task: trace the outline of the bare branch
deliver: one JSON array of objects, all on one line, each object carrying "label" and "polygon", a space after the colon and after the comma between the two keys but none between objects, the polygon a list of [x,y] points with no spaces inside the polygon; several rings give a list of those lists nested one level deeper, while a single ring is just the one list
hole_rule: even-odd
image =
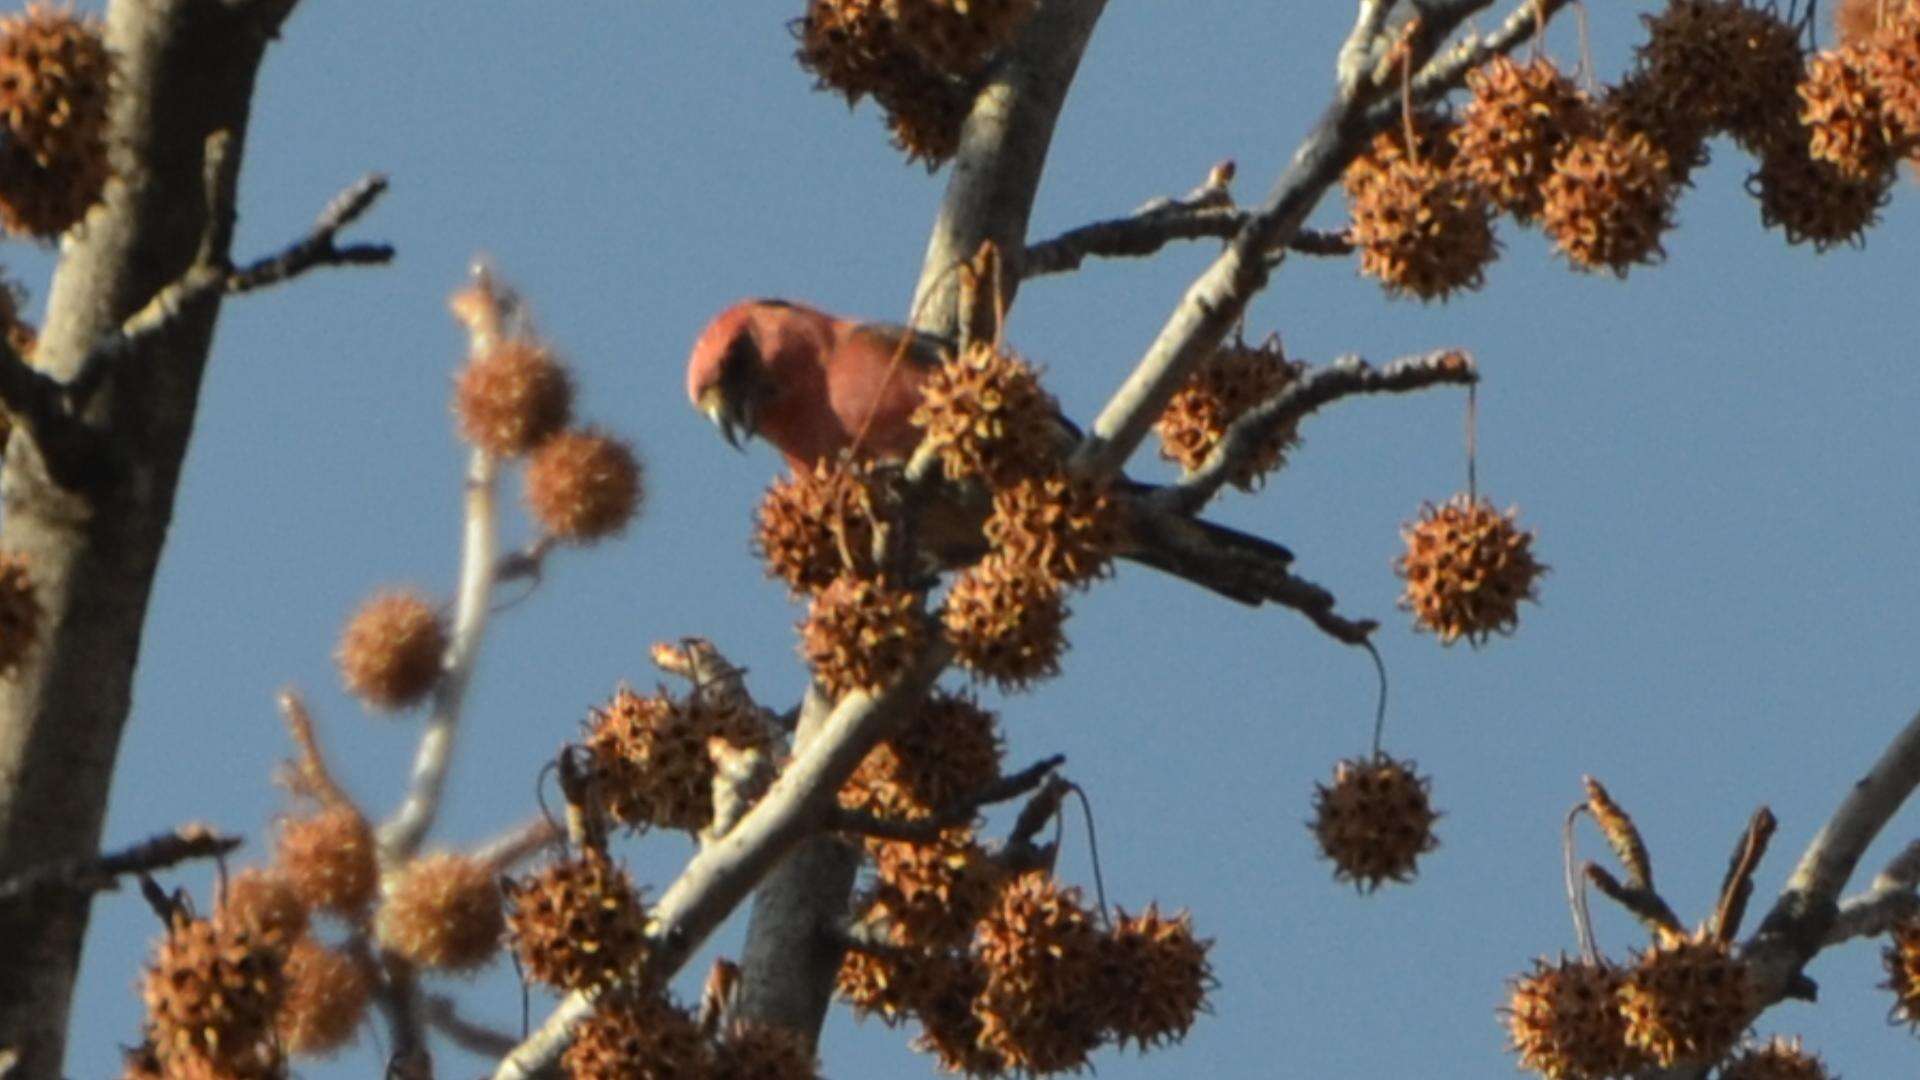
[{"label": "bare branch", "polygon": [[1684,926],[1664,899],[1655,891],[1622,883],[1602,867],[1589,861],[1583,868],[1586,877],[1598,890],[1625,908],[1657,936],[1665,934],[1680,935],[1685,933]]},{"label": "bare branch", "polygon": [[376,989],[375,1000],[388,1023],[392,1046],[385,1075],[390,1080],[431,1080],[433,1065],[425,1034],[425,1025],[416,976],[411,964],[390,954],[381,956],[383,975]]},{"label": "bare branch", "polygon": [[452,641],[432,696],[431,712],[416,752],[408,794],[402,804],[379,831],[382,862],[393,866],[414,853],[426,835],[437,812],[449,768],[464,697],[484,633],[495,572],[497,537],[495,528],[497,463],[491,455],[477,447],[471,455],[467,472],[462,566],[453,624]]},{"label": "bare branch", "polygon": [[[951,648],[937,639],[900,680],[879,695],[851,692],[836,705],[813,740],[788,765],[767,795],[723,838],[697,852],[654,908],[647,977],[658,983],[670,978],[779,860],[803,840],[824,828],[837,802],[837,791],[887,730],[914,709],[951,658]],[[592,1010],[593,995],[576,993],[565,998],[534,1033],[501,1061],[493,1074],[499,1080],[524,1080],[558,1059],[571,1037],[572,1027]]]},{"label": "bare branch", "polygon": [[[1368,1],[1343,54],[1341,83],[1332,102],[1263,203],[1214,263],[1192,284],[1152,345],[1097,417],[1074,457],[1075,472],[1094,477],[1114,474],[1137,447],[1174,392],[1240,321],[1249,300],[1267,283],[1273,263],[1269,255],[1284,250],[1299,233],[1306,217],[1371,136],[1396,119],[1398,106],[1381,80],[1362,76],[1357,58],[1372,53],[1385,6]],[[1485,6],[1488,0],[1465,0],[1423,8],[1408,45],[1412,62],[1420,66],[1466,17]],[[1448,91],[1454,83],[1438,75],[1425,85],[1428,98]]]},{"label": "bare branch", "polygon": [[[1234,162],[1224,161],[1215,166],[1206,183],[1181,197],[1156,199],[1125,216],[1091,223],[1029,245],[1019,263],[1023,279],[1078,270],[1087,257],[1142,257],[1154,254],[1173,241],[1209,238],[1227,240],[1240,232],[1252,214],[1234,205],[1227,186],[1233,175]],[[1303,232],[1289,243],[1292,250],[1314,255],[1343,255],[1352,252],[1352,242],[1342,233]]]},{"label": "bare branch", "polygon": [[79,893],[100,891],[116,887],[116,878],[129,873],[148,873],[194,859],[217,857],[233,851],[244,841],[238,836],[218,834],[203,826],[189,825],[170,833],[159,834],[120,850],[87,858],[75,858],[33,868],[0,881],[0,903],[11,902],[43,890],[58,890]]},{"label": "bare branch", "polygon": [[1880,889],[1876,888],[1840,903],[1837,915],[1824,940],[1823,946],[1839,945],[1856,938],[1878,936],[1886,933],[1894,926],[1920,915],[1920,898],[1910,889]]},{"label": "bare branch", "polygon": [[1361,394],[1412,392],[1440,385],[1471,385],[1480,378],[1471,358],[1461,350],[1447,349],[1402,357],[1376,370],[1358,356],[1344,356],[1301,375],[1272,397],[1250,409],[1233,422],[1203,464],[1178,484],[1157,492],[1155,500],[1176,513],[1191,514],[1205,506],[1242,465],[1275,432],[1287,430],[1314,411],[1341,398]]},{"label": "bare branch", "polygon": [[283,718],[298,753],[291,767],[291,775],[282,774],[282,782],[297,793],[309,796],[329,805],[351,804],[351,800],[335,780],[327,766],[315,732],[311,716],[297,692],[288,687],[279,694],[279,703]]},{"label": "bare branch", "polygon": [[544,816],[537,816],[522,824],[481,845],[471,853],[475,859],[503,871],[558,842],[562,834],[556,824]]},{"label": "bare branch", "polygon": [[1730,941],[1737,933],[1753,888],[1753,876],[1778,823],[1768,808],[1762,806],[1752,817],[1730,862],[1710,926],[1711,933],[1723,942]]}]

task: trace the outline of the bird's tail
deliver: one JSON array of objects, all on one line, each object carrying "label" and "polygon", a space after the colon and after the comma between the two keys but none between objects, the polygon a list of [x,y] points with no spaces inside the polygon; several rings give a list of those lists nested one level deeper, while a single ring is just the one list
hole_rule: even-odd
[{"label": "bird's tail", "polygon": [[1259,536],[1210,521],[1156,511],[1139,501],[1133,501],[1128,524],[1128,545],[1120,554],[1129,560],[1158,569],[1245,604],[1257,606],[1275,597],[1276,582],[1285,580],[1294,555],[1282,545]]}]

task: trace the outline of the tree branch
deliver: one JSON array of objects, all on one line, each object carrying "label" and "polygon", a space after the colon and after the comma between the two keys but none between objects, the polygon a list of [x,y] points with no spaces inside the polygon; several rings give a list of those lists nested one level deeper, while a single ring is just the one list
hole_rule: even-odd
[{"label": "tree branch", "polygon": [[950,338],[959,337],[957,269],[988,241],[1012,261],[1005,276],[1006,302],[1010,307],[1023,272],[1015,257],[1024,251],[1030,214],[1051,142],[1054,126],[1088,41],[1107,0],[1044,0],[1007,54],[991,68],[966,121],[944,200],[934,224],[913,298],[910,321],[915,329]]},{"label": "tree branch", "polygon": [[114,888],[119,876],[167,868],[188,860],[222,856],[236,849],[244,841],[238,836],[220,835],[202,826],[184,826],[174,832],[160,834],[112,853],[64,860],[33,868],[0,881],[0,903],[12,903],[42,890],[60,890],[78,893],[89,893]]},{"label": "tree branch", "polygon": [[829,828],[865,837],[916,843],[936,843],[945,831],[972,822],[981,807],[1017,798],[1036,788],[1067,760],[1064,755],[1054,755],[1039,761],[1017,773],[999,778],[932,816],[912,820],[882,817],[836,806],[829,817]]},{"label": "tree branch", "polygon": [[455,1044],[475,1055],[496,1058],[511,1052],[517,1041],[512,1036],[482,1024],[468,1020],[460,1015],[456,1003],[451,997],[443,995],[425,995],[421,1002],[421,1017],[428,1026],[444,1035]]}]

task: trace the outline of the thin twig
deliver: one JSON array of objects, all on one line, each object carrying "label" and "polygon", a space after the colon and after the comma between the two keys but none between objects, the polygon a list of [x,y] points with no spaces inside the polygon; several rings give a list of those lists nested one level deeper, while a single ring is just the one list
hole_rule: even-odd
[{"label": "thin twig", "polygon": [[420,1014],[425,1023],[468,1052],[488,1058],[497,1058],[511,1051],[518,1041],[513,1036],[486,1025],[462,1018],[453,998],[443,995],[425,995],[421,1001]]},{"label": "thin twig", "polygon": [[299,694],[291,688],[281,690],[278,701],[284,721],[298,752],[291,779],[282,778],[299,793],[310,796],[329,806],[350,805],[351,800],[333,777],[326,765],[314,728],[311,716]]},{"label": "thin twig", "polygon": [[1752,817],[1731,859],[1709,928],[1712,935],[1723,942],[1731,941],[1737,934],[1753,889],[1753,876],[1778,823],[1768,808],[1762,806]]},{"label": "thin twig", "polygon": [[563,832],[550,820],[543,816],[535,816],[524,823],[478,846],[472,853],[473,858],[503,872],[529,857],[557,843]]},{"label": "thin twig", "polygon": [[1589,861],[1583,867],[1586,878],[1605,895],[1625,908],[1657,936],[1666,935],[1683,935],[1685,931],[1683,925],[1666,901],[1656,892],[1622,883],[1602,867]]},{"label": "thin twig", "polygon": [[204,826],[188,825],[169,833],[159,834],[116,851],[85,858],[66,859],[28,869],[0,881],[0,904],[52,890],[75,893],[88,893],[115,888],[119,876],[168,868],[188,860],[222,856],[236,849],[244,841],[238,836],[217,834]]},{"label": "thin twig", "polygon": [[1334,401],[1353,395],[1412,392],[1441,385],[1471,385],[1480,377],[1470,357],[1458,349],[1446,349],[1402,357],[1376,370],[1358,356],[1345,356],[1301,374],[1272,397],[1247,410],[1231,424],[1205,461],[1182,481],[1156,492],[1156,500],[1173,511],[1191,515],[1206,505],[1274,433],[1293,429],[1305,416]]}]

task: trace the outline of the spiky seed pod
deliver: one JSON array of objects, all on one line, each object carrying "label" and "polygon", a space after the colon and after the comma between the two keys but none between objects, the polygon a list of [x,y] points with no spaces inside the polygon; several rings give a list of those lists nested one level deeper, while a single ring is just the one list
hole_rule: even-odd
[{"label": "spiky seed pod", "polygon": [[1485,643],[1493,633],[1509,634],[1517,625],[1519,602],[1534,599],[1534,583],[1546,568],[1534,559],[1531,548],[1533,533],[1517,528],[1515,509],[1500,515],[1487,500],[1473,501],[1463,493],[1438,506],[1424,504],[1420,519],[1402,529],[1408,551],[1395,559],[1394,570],[1407,582],[1400,606],[1413,612],[1416,628],[1433,632],[1448,646],[1463,637],[1475,646]]},{"label": "spiky seed pod", "polygon": [[1792,1039],[1776,1036],[1767,1043],[1747,1048],[1722,1065],[1718,1076],[1719,1080],[1829,1080],[1830,1074],[1817,1055],[1804,1050],[1798,1036]]},{"label": "spiky seed pod", "polygon": [[1122,1047],[1131,1038],[1141,1050],[1182,1039],[1206,1005],[1206,995],[1214,980],[1206,955],[1213,942],[1195,937],[1188,912],[1163,917],[1155,904],[1141,913],[1132,917],[1121,911],[1101,943],[1102,993],[1109,1005],[1104,1027],[1113,1032]]},{"label": "spiky seed pod", "polygon": [[524,498],[539,527],[556,539],[585,544],[619,534],[637,514],[643,498],[643,472],[639,460],[624,442],[592,428],[560,432],[535,448],[524,473]]},{"label": "spiky seed pod", "polygon": [[993,548],[1012,564],[1028,568],[1058,587],[1083,586],[1110,572],[1112,557],[1121,545],[1123,531],[1122,510],[1105,485],[1071,477],[1063,471],[1025,479],[994,492],[993,510],[982,530]]},{"label": "spiky seed pod", "polygon": [[452,852],[437,852],[413,859],[394,873],[375,917],[375,934],[383,948],[422,968],[459,972],[474,970],[491,960],[499,949],[504,928],[501,893],[496,878],[496,867],[489,862]]},{"label": "spiky seed pod", "polygon": [[1774,11],[1748,5],[1738,0],[1672,0],[1661,14],[1643,16],[1649,37],[1638,49],[1638,68],[1655,99],[1651,104],[1657,110],[1690,113],[1709,131],[1726,131],[1750,149],[1757,146],[1782,113],[1789,108],[1804,56],[1798,32]]},{"label": "spiky seed pod", "polygon": [[645,698],[622,686],[604,708],[591,710],[585,744],[591,756],[603,805],[613,820],[634,827],[652,826],[697,831],[711,823],[713,811],[712,790],[715,767],[708,750],[709,739],[719,738],[739,748],[764,746],[768,737],[757,721],[742,710],[700,700],[677,701],[663,690]]},{"label": "spiky seed pod", "polygon": [[1491,226],[1493,211],[1485,193],[1461,174],[1428,160],[1394,160],[1351,195],[1352,239],[1361,256],[1361,273],[1380,280],[1391,295],[1409,294],[1423,300],[1445,299],[1456,291],[1478,289],[1484,282],[1484,269],[1498,254]]},{"label": "spiky seed pod", "polygon": [[1893,992],[1895,1000],[1891,1010],[1891,1017],[1913,1028],[1920,1028],[1920,918],[1910,918],[1894,924],[1888,935],[1888,943],[1883,952],[1883,962],[1889,980],[1881,985]]},{"label": "spiky seed pod", "polygon": [[1647,1054],[1626,1042],[1626,1023],[1616,1003],[1624,972],[1607,961],[1590,962],[1562,958],[1553,964],[1536,958],[1532,972],[1514,979],[1507,1003],[1501,1008],[1519,1066],[1552,1080],[1594,1080],[1629,1075],[1649,1065]]},{"label": "spiky seed pod", "polygon": [[1371,190],[1388,182],[1395,167],[1421,161],[1443,170],[1450,168],[1456,159],[1454,132],[1458,123],[1448,114],[1430,110],[1416,113],[1412,119],[1412,137],[1410,143],[1406,123],[1398,123],[1374,136],[1365,150],[1355,157],[1342,174],[1342,185],[1351,200],[1359,199]]},{"label": "spiky seed pod", "polygon": [[900,945],[931,947],[963,944],[977,922],[995,902],[1006,879],[1003,867],[976,842],[971,828],[945,829],[938,843],[920,844],[902,841],[870,840],[867,846],[874,859],[875,883],[867,918],[890,925]]},{"label": "spiky seed pod", "polygon": [[89,207],[99,200],[109,174],[106,135],[113,66],[97,20],[79,18],[71,12],[35,3],[21,13],[0,19],[0,119],[4,120],[6,139],[0,154],[0,221],[9,233],[47,238],[58,236],[83,218]]},{"label": "spiky seed pod", "polygon": [[399,710],[421,701],[438,681],[448,638],[440,618],[430,603],[417,591],[382,591],[364,603],[347,622],[334,655],[346,688],[370,707],[385,710]]},{"label": "spiky seed pod", "polygon": [[911,820],[928,817],[951,808],[998,777],[1004,750],[996,730],[996,717],[969,694],[935,690],[910,720],[871,750],[839,793],[842,806],[880,817]]},{"label": "spiky seed pod", "polygon": [[787,1028],[765,1023],[742,1022],[732,1025],[714,1049],[711,1070],[704,1075],[712,1080],[810,1080],[817,1075],[817,1060],[813,1051],[799,1034]]},{"label": "spiky seed pod", "polygon": [[800,626],[801,653],[821,686],[834,700],[854,689],[876,694],[906,672],[917,660],[927,637],[926,619],[921,610],[919,597],[912,591],[894,586],[886,576],[869,579],[843,575],[814,598],[808,617]]},{"label": "spiky seed pod", "polygon": [[1024,478],[1048,474],[1059,465],[1060,453],[1057,402],[1041,387],[1036,370],[1022,359],[977,341],[964,354],[951,358],[922,382],[922,401],[910,421],[926,430],[926,440],[939,452],[946,477],[954,480],[977,478],[998,489]]},{"label": "spiky seed pod", "polygon": [[250,867],[240,871],[227,882],[219,900],[217,917],[248,928],[261,937],[287,944],[297,941],[305,934],[309,924],[309,910],[283,871],[261,867]]},{"label": "spiky seed pod", "polygon": [[519,457],[562,429],[570,419],[574,387],[566,369],[543,343],[522,337],[503,340],[494,347],[471,358],[457,378],[453,406],[462,437],[471,444],[500,457]]},{"label": "spiky seed pod", "polygon": [[142,995],[154,1048],[170,1076],[197,1063],[239,1069],[258,1060],[282,996],[285,943],[267,940],[245,926],[224,921],[176,916],[157,946],[142,981]]},{"label": "spiky seed pod", "polygon": [[915,1050],[935,1056],[944,1072],[974,1077],[998,1077],[1015,1067],[997,1048],[984,1041],[984,1023],[974,1008],[986,979],[979,966],[961,957],[932,966],[936,973],[924,989],[915,1012],[922,1029],[910,1043]]},{"label": "spiky seed pod", "polygon": [[624,992],[603,995],[592,1014],[575,1028],[573,1040],[560,1063],[572,1080],[680,1080],[711,1075],[712,1053],[694,1018],[662,997]]},{"label": "spiky seed pod", "polygon": [[1439,846],[1432,828],[1439,815],[1432,807],[1429,794],[1430,780],[1417,774],[1412,762],[1402,762],[1380,753],[1371,759],[1346,759],[1335,764],[1332,786],[1316,784],[1314,829],[1323,855],[1335,864],[1335,881],[1352,881],[1359,890],[1369,893],[1386,881],[1408,882],[1415,876],[1417,858]]},{"label": "spiky seed pod", "polygon": [[878,92],[876,96],[885,112],[885,119],[894,146],[905,154],[909,163],[921,161],[931,173],[949,160],[957,152],[964,123],[974,100],[974,93],[963,81],[926,71],[915,78]]},{"label": "spiky seed pod", "polygon": [[30,570],[29,557],[22,552],[0,553],[0,677],[10,677],[16,674],[37,641],[43,619],[43,612]]},{"label": "spiky seed pod", "polygon": [[1603,132],[1579,136],[1568,143],[1543,188],[1542,229],[1577,269],[1592,271],[1606,269],[1623,278],[1635,264],[1651,264],[1664,257],[1660,236],[1671,227],[1674,189],[1668,156],[1645,133],[1611,126]]},{"label": "spiky seed pod", "polygon": [[954,648],[957,661],[978,680],[993,680],[1004,692],[1028,689],[1033,682],[1059,674],[1059,660],[1067,645],[1062,629],[1069,612],[1059,588],[1028,568],[1011,565],[998,555],[990,555],[961,575],[948,592],[942,615],[945,637]]},{"label": "spiky seed pod", "polygon": [[564,991],[621,984],[646,956],[645,914],[641,896],[623,869],[613,864],[603,852],[588,848],[577,857],[554,862],[541,870],[505,884],[508,931],[527,977]]},{"label": "spiky seed pod", "polygon": [[275,863],[303,904],[357,920],[373,898],[378,884],[374,833],[363,816],[351,804],[335,803],[304,817],[283,819],[280,823]]},{"label": "spiky seed pod", "polygon": [[1920,4],[1909,3],[1900,19],[1889,21],[1887,26],[1872,42],[1868,56],[1868,77],[1880,101],[1882,118],[1896,151],[1906,153],[1911,161],[1920,143]]},{"label": "spiky seed pod", "polygon": [[[1304,371],[1305,365],[1287,360],[1276,336],[1255,347],[1238,340],[1221,346],[1175,391],[1156,423],[1163,458],[1175,462],[1188,474],[1200,467],[1225,435],[1226,429],[1246,411],[1280,393]],[[1228,479],[1243,491],[1254,491],[1262,485],[1266,474],[1279,468],[1298,441],[1296,422],[1267,434]]]},{"label": "spiky seed pod", "polygon": [[948,969],[962,962],[949,950],[918,950],[906,946],[904,934],[893,928],[870,922],[865,924],[895,948],[883,954],[848,948],[836,976],[836,992],[860,1017],[877,1016],[890,1027],[919,1012],[927,1001],[934,1000],[952,977]]},{"label": "spiky seed pod", "polygon": [[998,903],[978,924],[972,952],[986,979],[972,1007],[981,1024],[979,1044],[1000,1054],[1012,1068],[1034,1074],[1079,1070],[1103,1036],[1106,1003],[1098,990],[1102,938],[1080,900],[1078,889],[1063,888],[1043,872],[1028,872],[1007,884]]},{"label": "spiky seed pod", "polygon": [[1854,181],[1877,179],[1888,171],[1898,155],[1879,92],[1871,76],[1871,49],[1866,46],[1845,46],[1813,55],[1808,62],[1805,77],[1798,85],[1800,120],[1807,132],[1811,158],[1834,166],[1842,177]]},{"label": "spiky seed pod", "polygon": [[879,572],[874,557],[875,536],[893,520],[899,494],[894,474],[877,470],[869,463],[842,460],[818,462],[812,470],[775,481],[765,493],[756,515],[753,545],[766,564],[768,575],[785,581],[795,596],[817,594],[844,573],[870,578]]},{"label": "spiky seed pod", "polygon": [[1858,243],[1878,219],[1879,209],[1885,204],[1896,171],[1889,167],[1877,176],[1849,180],[1836,166],[1812,158],[1804,129],[1797,129],[1803,138],[1796,140],[1780,139],[1761,160],[1758,170],[1749,176],[1746,187],[1759,203],[1763,226],[1781,228],[1790,244],[1811,243],[1818,253],[1843,243]]},{"label": "spiky seed pod", "polygon": [[1619,131],[1643,133],[1652,145],[1666,155],[1668,178],[1676,196],[1680,188],[1690,186],[1692,173],[1710,160],[1707,142],[1712,132],[1699,110],[1672,110],[1665,104],[1663,89],[1655,84],[1643,73],[1636,72],[1607,88],[1598,104],[1593,132]]},{"label": "spiky seed pod", "polygon": [[869,94],[877,94],[930,76],[922,60],[900,41],[892,18],[883,10],[883,0],[810,0],[804,15],[789,26],[799,44],[796,57],[802,68],[815,75],[817,89],[833,89],[843,94],[850,106]]},{"label": "spiky seed pod", "polygon": [[366,1015],[373,990],[373,977],[358,958],[325,946],[309,937],[303,937],[290,949],[284,966],[285,990],[273,1026],[289,1053],[311,1056],[328,1055],[349,1043]]},{"label": "spiky seed pod", "polygon": [[1452,135],[1460,174],[1487,194],[1492,203],[1525,224],[1537,218],[1544,205],[1543,187],[1563,147],[1574,137],[1595,127],[1597,114],[1590,100],[1546,56],[1522,64],[1502,55],[1469,73],[1466,80],[1473,95]]},{"label": "spiky seed pod", "polygon": [[1033,0],[883,0],[883,8],[893,21],[895,35],[933,69],[950,75],[963,76],[975,73],[993,53],[1006,44],[1035,7]]},{"label": "spiky seed pod", "polygon": [[1628,1043],[1644,1051],[1663,1069],[1681,1062],[1712,1063],[1728,1052],[1751,1021],[1760,1004],[1749,969],[1725,943],[1709,937],[1679,938],[1648,947],[1625,975],[1615,998],[1626,1022]]}]

